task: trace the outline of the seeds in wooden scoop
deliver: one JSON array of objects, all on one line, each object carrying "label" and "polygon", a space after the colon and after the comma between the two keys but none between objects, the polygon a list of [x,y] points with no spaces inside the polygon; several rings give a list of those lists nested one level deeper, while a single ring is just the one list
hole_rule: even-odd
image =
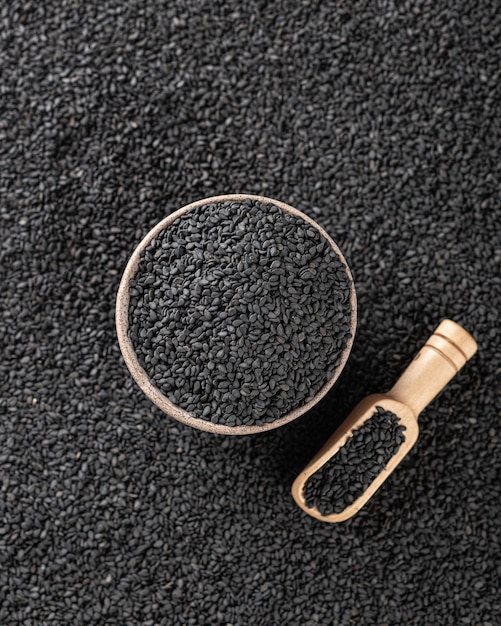
[{"label": "seeds in wooden scoop", "polygon": [[178,218],[152,241],[142,255],[137,272],[130,285],[129,334],[139,361],[154,383],[171,401],[197,418],[231,426],[261,424],[273,421],[311,399],[334,374],[349,337],[351,282],[342,261],[318,230],[301,218],[286,212],[274,205],[247,200],[243,202],[226,202],[198,207]]},{"label": "seeds in wooden scoop", "polygon": [[306,503],[309,508],[317,508],[323,516],[340,513],[362,495],[398,451],[405,438],[403,432],[406,428],[395,414],[379,406],[376,411],[361,427],[354,431],[343,447],[309,478],[305,485],[304,492]]}]

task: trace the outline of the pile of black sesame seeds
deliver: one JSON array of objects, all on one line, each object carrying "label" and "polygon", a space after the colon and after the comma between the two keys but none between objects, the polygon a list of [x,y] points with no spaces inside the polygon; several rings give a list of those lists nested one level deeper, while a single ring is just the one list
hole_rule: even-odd
[{"label": "pile of black sesame seeds", "polygon": [[[499,522],[501,515],[499,396],[501,281],[499,277],[501,160],[501,18],[498,0],[287,2],[180,1],[3,0],[0,13],[0,624],[8,626],[110,626],[383,625],[497,626],[499,619]],[[334,235],[353,272],[360,307],[352,355],[332,391],[313,410],[290,424],[249,438],[215,436],[165,418],[135,384],[123,362],[116,339],[114,310],[119,279],[137,242],[169,212],[198,199],[235,192],[261,194],[298,207]],[[477,354],[419,417],[420,438],[372,500],[353,518],[340,524],[325,524],[300,511],[289,494],[292,481],[362,397],[390,388],[443,316],[453,318],[471,332],[480,346]]]},{"label": "pile of black sesame seeds", "polygon": [[276,420],[309,401],[335,373],[350,337],[351,303],[351,282],[341,259],[321,233],[301,217],[287,212],[274,205],[248,199],[199,206],[180,216],[148,244],[129,286],[129,334],[140,363],[156,386],[176,405],[197,418],[229,426],[256,426]]},{"label": "pile of black sesame seeds", "polygon": [[378,406],[375,413],[350,435],[345,444],[317,471],[311,475],[304,487],[304,496],[308,507],[317,509],[324,516],[341,513],[364,493],[399,450],[401,445],[405,440],[404,432],[406,428],[394,413]]}]

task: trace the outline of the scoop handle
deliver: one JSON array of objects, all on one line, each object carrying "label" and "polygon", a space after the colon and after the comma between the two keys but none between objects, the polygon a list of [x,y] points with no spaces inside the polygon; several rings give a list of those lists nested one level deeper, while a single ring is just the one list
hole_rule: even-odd
[{"label": "scoop handle", "polygon": [[475,353],[477,349],[477,343],[470,334],[459,325],[451,320],[446,319],[442,321],[387,395],[409,407],[416,417],[435,397],[460,370]]}]

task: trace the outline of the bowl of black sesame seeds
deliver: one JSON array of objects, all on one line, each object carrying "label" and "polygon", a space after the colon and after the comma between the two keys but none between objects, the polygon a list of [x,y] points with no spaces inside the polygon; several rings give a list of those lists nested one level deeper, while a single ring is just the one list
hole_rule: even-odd
[{"label": "bowl of black sesame seeds", "polygon": [[356,294],[351,272],[338,246],[313,219],[285,203],[255,195],[234,194],[212,197],[194,202],[167,216],[149,232],[133,252],[122,277],[116,302],[116,322],[119,344],[127,367],[141,389],[162,411],[185,424],[209,432],[236,435],[256,433],[276,428],[294,420],[314,406],[331,388],[341,373],[351,351],[357,320]]}]

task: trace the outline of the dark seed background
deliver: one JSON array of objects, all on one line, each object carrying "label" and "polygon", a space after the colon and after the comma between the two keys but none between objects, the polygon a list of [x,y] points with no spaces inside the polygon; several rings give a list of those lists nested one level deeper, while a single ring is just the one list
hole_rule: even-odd
[{"label": "dark seed background", "polygon": [[[498,1],[343,2],[167,1],[0,0],[0,129],[1,307],[0,330],[0,624],[253,625],[499,625],[500,408],[499,342],[500,268],[501,15]],[[340,245],[353,271],[359,299],[359,326],[351,359],[334,389],[317,408],[290,425],[259,436],[226,438],[192,430],[165,417],[137,390],[121,359],[114,332],[114,298],[125,263],[142,236],[164,216],[190,201],[231,191],[257,193],[288,202],[317,220]],[[294,477],[355,404],[368,393],[388,389],[443,316],[461,322],[478,340],[479,352],[420,418],[421,437],[412,452],[358,517],[339,525],[322,524],[298,510],[289,493]]]}]

